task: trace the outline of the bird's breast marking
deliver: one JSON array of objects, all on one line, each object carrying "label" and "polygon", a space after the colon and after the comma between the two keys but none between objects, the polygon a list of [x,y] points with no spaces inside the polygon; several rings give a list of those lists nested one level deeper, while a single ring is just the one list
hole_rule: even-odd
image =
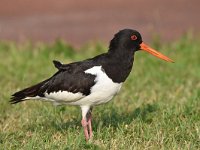
[{"label": "bird's breast marking", "polygon": [[[85,71],[85,73],[92,74],[92,75],[96,75],[95,82],[96,82],[94,86],[91,88],[91,92],[90,96],[88,96],[88,100],[89,98],[91,102],[95,104],[99,104],[104,103],[110,100],[113,96],[117,94],[120,89],[122,85],[122,83],[116,83],[111,80],[106,74],[106,72],[104,72],[102,66],[95,66]],[[87,97],[85,98],[86,100],[87,98]]]}]

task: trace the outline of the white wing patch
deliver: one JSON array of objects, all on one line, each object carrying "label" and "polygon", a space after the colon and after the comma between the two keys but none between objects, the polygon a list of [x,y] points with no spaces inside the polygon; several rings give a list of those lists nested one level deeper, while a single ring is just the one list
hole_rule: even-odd
[{"label": "white wing patch", "polygon": [[54,99],[52,100],[58,101],[69,102],[76,101],[84,97],[85,97],[82,93],[78,92],[79,93],[74,93],[66,91],[59,91],[57,92],[52,92],[48,94],[49,93],[45,93],[45,97],[49,99]]}]

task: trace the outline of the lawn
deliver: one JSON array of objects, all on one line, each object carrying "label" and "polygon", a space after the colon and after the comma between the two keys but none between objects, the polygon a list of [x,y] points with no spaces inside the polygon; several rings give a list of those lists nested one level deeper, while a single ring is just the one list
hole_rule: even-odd
[{"label": "lawn", "polygon": [[0,150],[16,150],[21,149],[25,150],[40,149],[59,149],[63,150],[74,149],[113,149],[111,150],[128,149],[200,149],[200,39],[196,39],[189,36],[185,36],[176,41],[162,44],[157,40],[153,41],[150,45],[175,60],[175,63],[168,63],[158,59],[144,52],[136,52],[135,58],[134,67],[129,77],[123,86],[120,92],[113,100],[106,104],[94,108],[93,115],[93,120],[94,138],[89,143],[85,143],[83,131],[81,124],[81,115],[80,108],[71,106],[61,106],[55,107],[50,103],[38,101],[28,101],[14,105],[9,104],[10,95],[16,91],[36,83],[50,76],[57,71],[52,64],[52,60],[59,60],[64,63],[82,60],[107,51],[107,44],[97,43],[93,43],[87,44],[78,49],[72,47],[61,40],[56,41],[54,44],[47,44],[43,43],[33,44],[29,42],[22,44],[18,44],[11,42],[0,42]]}]

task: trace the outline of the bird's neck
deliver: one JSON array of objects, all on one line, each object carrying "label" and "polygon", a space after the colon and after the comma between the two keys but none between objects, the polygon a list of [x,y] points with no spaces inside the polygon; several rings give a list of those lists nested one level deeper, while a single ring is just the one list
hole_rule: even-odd
[{"label": "bird's neck", "polygon": [[111,51],[110,50],[107,54],[107,60],[103,67],[104,68],[107,75],[115,82],[119,83],[124,82],[130,73],[132,69],[134,58],[134,52],[130,52],[130,50],[122,49],[121,50]]}]

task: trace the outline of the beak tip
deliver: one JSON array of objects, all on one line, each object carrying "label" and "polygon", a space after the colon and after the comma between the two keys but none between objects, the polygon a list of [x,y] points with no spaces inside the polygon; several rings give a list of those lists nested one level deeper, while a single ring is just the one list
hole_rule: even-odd
[{"label": "beak tip", "polygon": [[170,59],[171,60],[164,60],[171,63],[175,63],[175,61],[174,61]]},{"label": "beak tip", "polygon": [[141,48],[139,49],[146,51],[155,56],[159,58],[168,62],[170,62],[174,63],[174,61],[161,53],[153,49],[144,43],[142,42],[140,45]]},{"label": "beak tip", "polygon": [[175,63],[175,61],[171,59],[170,60],[171,63]]}]

